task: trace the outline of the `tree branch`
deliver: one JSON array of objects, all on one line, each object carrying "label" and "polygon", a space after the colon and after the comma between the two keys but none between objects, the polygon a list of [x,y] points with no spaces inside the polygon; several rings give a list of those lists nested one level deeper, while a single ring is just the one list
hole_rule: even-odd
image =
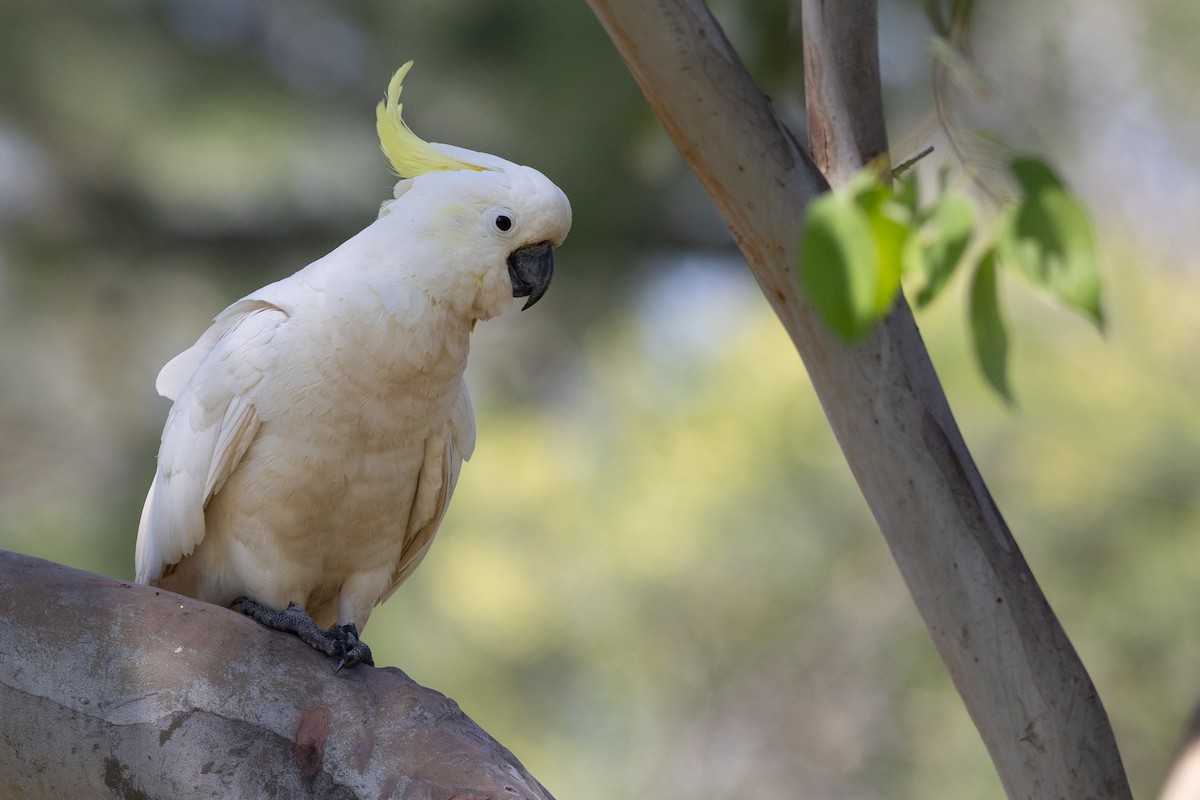
[{"label": "tree branch", "polygon": [[880,157],[886,160],[881,166],[886,170],[888,147],[880,86],[876,0],[839,0],[835,2],[820,0],[802,0],[801,12],[807,111],[812,158],[832,185],[841,185],[867,164]]},{"label": "tree branch", "polygon": [[[949,672],[981,734],[1010,797],[1129,798],[1130,792],[1106,713],[1088,675],[1037,584],[967,451],[906,302],[901,297],[891,315],[861,345],[847,345],[821,324],[793,281],[798,238],[807,204],[826,186],[819,172],[777,118],[701,0],[588,0],[663,124],[709,194],[804,361],[831,426]],[[824,43],[823,51],[876,46],[835,40]],[[835,61],[822,60],[820,82],[836,80]],[[862,30],[832,25],[829,34],[861,36]],[[841,136],[842,125],[833,125],[829,135]],[[838,143],[837,163],[847,151]]]},{"label": "tree branch", "polygon": [[28,800],[101,797],[154,798],[265,797],[308,798],[491,798],[553,800],[511,754],[470,720],[451,699],[414,683],[402,671],[358,666],[335,675],[330,661],[293,637],[268,630],[237,613],[162,590],[107,578],[0,550],[0,780],[4,795]]}]

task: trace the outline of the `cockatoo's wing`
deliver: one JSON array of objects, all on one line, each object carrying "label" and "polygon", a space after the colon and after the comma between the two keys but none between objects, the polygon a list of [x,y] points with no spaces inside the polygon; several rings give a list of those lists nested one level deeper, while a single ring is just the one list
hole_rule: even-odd
[{"label": "cockatoo's wing", "polygon": [[160,393],[175,401],[164,428],[157,470],[142,513],[136,549],[136,580],[141,583],[154,583],[194,549],[205,536],[205,506],[234,470],[256,435],[260,422],[253,398],[256,387],[276,356],[273,340],[278,329],[289,317],[285,311],[267,301],[247,298],[227,308],[195,345],[170,361],[162,370],[156,383]]},{"label": "cockatoo's wing", "polygon": [[465,382],[461,382],[445,428],[430,437],[426,442],[423,466],[418,477],[405,534],[405,543],[390,586],[376,603],[385,601],[417,567],[427,552],[442,520],[457,482],[463,461],[469,459],[474,450],[476,431],[473,410]]}]

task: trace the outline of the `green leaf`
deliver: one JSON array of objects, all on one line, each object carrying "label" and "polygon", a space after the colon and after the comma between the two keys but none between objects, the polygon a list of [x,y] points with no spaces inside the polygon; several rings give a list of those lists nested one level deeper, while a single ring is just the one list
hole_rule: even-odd
[{"label": "green leaf", "polygon": [[870,217],[855,201],[855,196],[844,190],[825,194],[810,204],[802,235],[800,252],[801,260],[799,275],[802,286],[816,310],[833,331],[846,340],[853,341],[863,337],[882,315],[879,311],[880,268]]},{"label": "green leaf", "polygon": [[1032,156],[1019,156],[1012,159],[1009,165],[1009,170],[1026,196],[1032,196],[1046,189],[1066,190],[1061,180],[1049,165],[1042,160]]},{"label": "green leaf", "polygon": [[1002,265],[1013,270],[1066,306],[1082,313],[1102,328],[1103,320],[1100,304],[1100,283],[1093,226],[1085,206],[1065,188],[1055,173],[1041,160],[1023,157],[1013,160],[1010,170],[1025,193],[1025,199],[1008,213],[1002,225],[997,243],[997,255]]},{"label": "green leaf", "polygon": [[974,233],[977,219],[973,202],[963,194],[948,192],[942,194],[937,203],[930,211],[921,230],[911,238],[904,254],[904,272],[921,276],[922,284],[916,298],[917,307],[924,307],[939,295],[958,265]]},{"label": "green leaf", "polygon": [[1010,405],[1016,405],[1009,385],[1007,371],[1008,349],[1008,338],[999,305],[995,251],[991,249],[981,261],[973,278],[970,291],[969,315],[974,349],[981,369],[988,383]]},{"label": "green leaf", "polygon": [[919,197],[918,181],[916,172],[910,172],[897,179],[894,201],[907,210],[910,214],[915,215],[918,209]]},{"label": "green leaf", "polygon": [[860,193],[856,199],[857,203],[866,213],[876,253],[875,299],[872,314],[875,320],[881,319],[891,307],[900,286],[902,258],[906,243],[910,236],[912,213],[894,199],[892,190],[877,181],[870,191]]}]

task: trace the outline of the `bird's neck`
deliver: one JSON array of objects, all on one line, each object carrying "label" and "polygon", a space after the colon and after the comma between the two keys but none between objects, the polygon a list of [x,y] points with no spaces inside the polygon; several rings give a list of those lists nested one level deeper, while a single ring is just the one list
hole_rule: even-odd
[{"label": "bird's neck", "polygon": [[[475,321],[438,303],[422,293],[389,287],[380,291],[329,300],[338,307],[331,308],[325,333],[336,359],[355,369],[360,377],[401,387],[409,385],[416,379],[430,392],[454,391],[466,366],[470,335]],[[379,296],[389,291],[391,296]]]}]

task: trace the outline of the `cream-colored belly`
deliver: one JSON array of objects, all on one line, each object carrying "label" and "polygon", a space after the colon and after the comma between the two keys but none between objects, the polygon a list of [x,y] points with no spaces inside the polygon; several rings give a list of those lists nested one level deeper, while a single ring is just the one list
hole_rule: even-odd
[{"label": "cream-colored belly", "polygon": [[362,630],[373,606],[386,594],[404,555],[409,518],[430,437],[444,437],[448,401],[385,407],[365,407],[360,400],[355,415],[332,420],[328,414],[306,422],[302,408],[263,424],[250,449],[205,511],[205,539],[159,584],[225,606],[243,594],[278,610],[295,601],[321,625],[353,622]]}]

